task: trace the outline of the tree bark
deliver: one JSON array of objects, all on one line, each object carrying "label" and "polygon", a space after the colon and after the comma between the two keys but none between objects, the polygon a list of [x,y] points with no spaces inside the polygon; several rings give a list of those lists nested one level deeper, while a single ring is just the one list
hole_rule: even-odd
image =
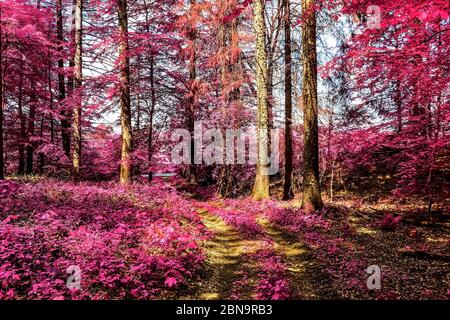
[{"label": "tree bark", "polygon": [[290,13],[290,0],[285,0],[285,19],[284,23],[285,39],[285,105],[285,157],[284,187],[283,200],[288,200],[293,198],[292,182],[293,166],[292,134],[291,130],[292,120],[292,73],[291,38]]},{"label": "tree bark", "polygon": [[[39,152],[39,164],[38,171],[39,175],[42,175],[44,173],[45,161],[45,156],[43,152]],[[40,143],[42,146],[44,134],[44,128],[45,118],[44,114],[41,115],[40,128]]]},{"label": "tree bark", "polygon": [[[195,152],[195,144],[194,137],[195,123],[196,101],[196,83],[195,85],[196,77],[196,62],[197,58],[196,53],[196,30],[195,26],[190,26],[188,32],[188,38],[192,46],[190,55],[189,64],[189,81],[188,108],[187,120],[188,122],[188,129],[191,134],[191,152],[190,157],[191,165],[189,169],[189,173],[192,182],[196,182]],[[191,10],[196,4],[196,0],[190,0]]]},{"label": "tree bark", "polygon": [[[148,157],[149,165],[151,165],[153,156],[153,121],[156,104],[155,86],[154,79],[154,55],[152,51],[150,54],[150,74],[151,96],[151,107],[149,115],[149,119],[148,140]],[[153,172],[149,169],[148,176],[148,180],[150,183],[153,179]]]},{"label": "tree bark", "polygon": [[119,54],[120,64],[119,68],[120,72],[120,94],[121,116],[121,128],[122,132],[121,137],[122,141],[120,173],[120,181],[122,184],[126,184],[130,182],[132,178],[132,165],[131,161],[132,145],[133,138],[132,137],[131,116],[130,99],[130,76],[128,34],[128,27],[127,4],[127,0],[118,0],[118,5],[117,9],[118,13],[118,20],[120,41],[119,46]]},{"label": "tree bark", "polygon": [[[150,53],[149,57],[150,67],[151,105],[148,115],[149,115],[148,126],[148,130],[147,137],[148,135],[147,146],[147,156],[148,162],[150,167],[153,160],[153,122],[156,105],[155,77],[155,54],[151,45],[148,45],[148,49]],[[144,1],[146,7],[145,12],[146,32],[150,34],[150,14],[146,2]],[[153,172],[148,167],[148,182],[150,183],[153,179]]]},{"label": "tree bark", "polygon": [[[72,16],[70,35],[70,48],[69,46],[70,54],[69,67],[73,70],[75,67],[74,59],[75,53],[75,17],[76,1],[78,0],[72,0],[72,5],[71,18]],[[67,78],[67,92],[70,97],[73,94],[74,88],[74,74],[73,72],[68,74]],[[72,114],[68,113],[69,117]],[[69,124],[71,122],[70,118],[69,120]]]},{"label": "tree bark", "polygon": [[[239,39],[238,35],[239,19],[240,18],[236,17],[229,22],[224,22],[219,25],[219,41],[221,51],[225,53],[225,55],[222,60],[221,69],[221,73],[222,91],[226,87],[228,81],[238,81],[240,78],[239,68],[240,54],[235,54],[234,52],[239,50]],[[217,186],[217,193],[220,197],[225,198],[234,195],[238,186],[238,181],[236,178],[236,170],[233,170],[234,166],[230,164],[225,164],[226,160],[224,154],[224,163],[220,170],[219,180]],[[238,87],[233,89],[229,92],[222,92],[222,98],[227,105],[237,107],[239,106],[240,89]],[[222,3],[223,18],[230,14],[234,8],[232,4]],[[235,118],[233,122],[234,129],[237,129],[241,126],[238,119]],[[227,114],[223,114],[224,118],[228,116]]]},{"label": "tree bark", "polygon": [[73,171],[75,178],[79,178],[80,171],[81,151],[82,138],[81,123],[82,97],[80,92],[82,84],[82,24],[83,4],[83,0],[75,0],[75,43],[74,66],[74,83],[75,93],[77,96],[76,103],[73,114],[73,156],[72,154]]},{"label": "tree bark", "polygon": [[[57,5],[57,29],[58,51],[61,56],[58,60],[58,91],[59,89],[58,99],[60,103],[66,98],[65,83],[63,71],[64,67],[64,60],[62,56],[64,38],[63,37],[63,25],[62,4],[62,0],[58,0]],[[62,117],[61,122],[61,132],[62,146],[65,153],[68,158],[70,158],[70,122],[67,118],[66,109],[65,111],[63,107],[60,113]]]},{"label": "tree bark", "polygon": [[[35,130],[36,107],[37,100],[35,92],[34,91],[31,95],[29,111],[28,124],[28,144],[26,148],[26,174],[31,175],[33,174],[33,162],[34,144],[35,144],[31,139],[33,138]],[[33,87],[32,90],[34,90]]]},{"label": "tree bark", "polygon": [[[52,112],[53,112],[54,106],[54,97],[52,87],[52,74],[53,70],[51,61],[49,61],[47,77],[48,81],[49,99],[49,107]],[[50,128],[50,140],[53,145],[55,140],[54,121],[53,116],[54,115],[50,114],[48,119]]]},{"label": "tree bark", "polygon": [[303,58],[303,95],[304,117],[304,148],[303,159],[304,163],[303,192],[303,200],[302,207],[308,211],[317,210],[323,207],[323,203],[321,197],[319,178],[319,150],[318,127],[318,111],[317,88],[317,63],[316,40],[316,25],[315,0],[302,0],[302,10],[303,18],[302,28],[303,50],[302,54]]},{"label": "tree bark", "polygon": [[267,166],[269,143],[269,129],[268,96],[267,81],[268,77],[266,48],[265,43],[265,35],[264,0],[256,0],[254,3],[254,26],[256,37],[256,74],[257,96],[257,151],[258,149],[256,175],[252,193],[253,199],[258,200],[266,199],[270,197],[269,188],[269,177],[267,173]]},{"label": "tree bark", "polygon": [[[268,75],[267,79],[268,101],[269,124],[269,128],[274,128],[274,118],[273,114],[275,105],[275,101],[273,92],[274,88],[275,56],[278,47],[279,37],[282,23],[284,19],[282,11],[283,10],[284,2],[283,0],[276,0],[276,11],[271,15],[275,14],[275,17],[272,17],[272,26],[270,27],[269,34],[267,38],[267,46],[266,44],[267,52]],[[270,145],[270,139],[269,142]]]},{"label": "tree bark", "polygon": [[[5,177],[4,172],[4,155],[3,157],[4,151],[3,130],[3,111],[4,107],[3,86],[3,78],[0,70],[0,179],[0,180],[4,180]],[[1,70],[2,66],[1,61],[0,63],[0,68]],[[0,47],[0,52],[2,49],[0,45]],[[0,54],[0,61],[2,58]]]},{"label": "tree bark", "polygon": [[[19,82],[19,89],[18,106],[18,110],[20,125],[20,131],[19,152],[18,175],[24,175],[25,173],[26,160],[25,159],[25,152],[26,130],[26,121],[25,116],[23,112],[23,85],[24,77],[22,73]],[[21,63],[21,68],[23,65]]]},{"label": "tree bark", "polygon": [[396,80],[394,84],[395,88],[394,96],[394,100],[396,107],[397,133],[400,134],[403,130],[403,118],[402,116],[403,112],[402,107],[402,103],[400,87],[400,81]]},{"label": "tree bark", "polygon": [[[219,50],[222,54],[220,61],[221,85],[221,97],[227,105],[230,105],[238,98],[234,91],[226,94],[225,90],[227,83],[227,77],[231,74],[234,81],[234,73],[233,75],[235,61],[230,60],[229,50],[233,48],[233,40],[232,42],[233,33],[237,31],[237,18],[233,18],[232,22],[222,22],[218,27],[218,36]],[[233,178],[232,165],[226,164],[226,157],[224,154],[224,163],[220,169],[220,173],[219,180],[217,184],[217,193],[220,197],[225,198],[228,196],[233,186]],[[222,2],[220,10],[222,14],[221,18],[225,17],[231,13],[230,11],[229,4]]]},{"label": "tree bark", "polygon": [[4,180],[5,177],[4,172],[4,152],[3,129],[3,119],[4,101],[3,78],[3,50],[2,23],[1,19],[2,15],[2,11],[0,6],[0,180]]}]

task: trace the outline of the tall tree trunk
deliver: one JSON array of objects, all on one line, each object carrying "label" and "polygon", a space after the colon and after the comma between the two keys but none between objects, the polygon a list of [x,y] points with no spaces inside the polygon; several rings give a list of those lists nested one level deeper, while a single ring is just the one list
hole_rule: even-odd
[{"label": "tall tree trunk", "polygon": [[285,8],[285,19],[284,23],[285,39],[285,91],[285,162],[284,187],[283,200],[287,200],[292,199],[293,195],[292,185],[293,163],[292,134],[291,130],[292,120],[292,73],[291,40],[290,11],[290,0],[284,0]]},{"label": "tall tree trunk", "polygon": [[[275,57],[278,46],[281,27],[281,25],[284,19],[284,16],[282,11],[284,6],[284,0],[276,0],[276,9],[272,7],[272,10],[276,10],[272,14],[271,21],[272,19],[270,30],[267,32],[271,33],[267,36],[267,55],[268,73],[267,82],[269,114],[269,128],[274,128],[274,114],[273,114],[275,106],[274,89],[274,76],[276,65]],[[269,135],[269,146],[270,144],[270,137]]]},{"label": "tall tree trunk", "polygon": [[255,182],[253,187],[252,196],[254,200],[262,200],[270,197],[269,190],[269,177],[267,171],[267,166],[269,143],[269,124],[268,101],[267,79],[268,75],[267,64],[267,58],[265,42],[265,32],[264,7],[264,0],[256,0],[254,3],[254,27],[256,35],[256,74],[257,96],[257,150],[258,148],[256,175]]},{"label": "tall tree trunk", "polygon": [[401,133],[403,129],[403,121],[402,114],[403,112],[402,107],[402,103],[400,87],[400,81],[396,80],[394,84],[395,88],[394,96],[394,100],[396,107],[397,133]]},{"label": "tall tree trunk", "polygon": [[[71,15],[72,19],[71,23],[70,36],[69,34],[70,40],[69,42],[70,44],[69,48],[70,52],[70,56],[69,65],[70,69],[74,70],[75,66],[74,58],[75,56],[75,33],[76,35],[75,26],[75,17],[76,1],[78,0],[72,0],[72,8]],[[68,74],[67,78],[67,92],[69,96],[73,94],[74,88],[74,74],[73,72]],[[70,112],[67,116],[71,116]],[[68,119],[70,124],[71,120],[69,119]]]},{"label": "tall tree trunk", "polygon": [[442,126],[442,122],[441,124],[442,118],[442,114],[441,109],[442,107],[441,102],[441,98],[442,94],[441,92],[438,96],[438,98],[436,106],[436,110],[435,123],[436,121],[435,129],[436,127],[435,134],[435,139],[438,139],[441,132]]},{"label": "tall tree trunk", "polygon": [[72,160],[73,166],[73,171],[75,178],[79,178],[80,171],[81,151],[82,140],[81,121],[82,99],[81,91],[82,81],[82,24],[83,4],[83,0],[76,0],[75,5],[75,43],[74,66],[74,86],[77,97],[73,115],[73,156]]},{"label": "tall tree trunk", "polygon": [[[227,81],[237,81],[240,79],[239,68],[240,55],[232,52],[239,50],[239,44],[238,31],[239,21],[238,17],[234,17],[231,22],[223,23],[219,26],[219,41],[221,50],[226,52],[225,58],[223,59],[221,67],[221,74],[222,88],[225,88]],[[230,164],[226,164],[221,167],[217,191],[218,195],[223,198],[229,197],[236,193],[238,185],[236,177],[235,167]],[[233,108],[239,107],[240,87],[234,88],[227,94],[222,93],[222,96],[225,100],[226,105],[235,107]],[[224,10],[224,16],[230,15],[235,7],[228,5],[227,10]],[[234,129],[238,129],[240,126],[240,119],[235,118],[233,122]],[[230,115],[226,114],[223,116],[227,117]],[[226,162],[225,155],[224,157],[224,163]]]},{"label": "tall tree trunk", "polygon": [[[62,0],[58,0],[57,5],[57,29],[58,51],[61,56],[58,62],[58,91],[59,89],[58,99],[60,103],[66,98],[65,85],[63,70],[64,68],[64,60],[62,56],[64,38],[63,37],[63,25],[62,4]],[[62,117],[61,122],[61,133],[62,143],[63,149],[67,157],[70,158],[70,122],[67,116],[66,110],[63,108],[60,113]]]},{"label": "tall tree trunk", "polygon": [[[151,96],[151,107],[149,115],[149,119],[148,140],[148,157],[149,165],[151,165],[153,156],[153,121],[156,104],[155,84],[154,81],[154,54],[152,51],[150,54],[150,74]],[[149,169],[148,176],[148,181],[151,182],[153,178],[153,172]]]},{"label": "tall tree trunk", "polygon": [[334,127],[334,113],[333,106],[330,107],[329,114],[328,132],[327,135],[327,159],[328,163],[330,163],[331,172],[330,177],[330,202],[333,202],[333,195],[334,191],[333,190],[335,162],[332,158],[332,138]]},{"label": "tall tree trunk", "polygon": [[[148,48],[150,52],[150,75],[151,97],[151,107],[149,111],[149,121],[147,147],[147,154],[149,166],[151,166],[153,159],[153,122],[156,105],[155,77],[155,54],[151,45],[149,45]],[[146,8],[145,14],[146,28],[146,32],[150,34],[150,16],[148,8],[146,2],[144,1]],[[153,172],[150,170],[148,170],[148,180],[150,183],[153,179]]]},{"label": "tall tree trunk", "polygon": [[4,172],[4,152],[3,129],[3,119],[4,101],[3,78],[3,52],[2,21],[1,22],[2,14],[2,9],[0,5],[0,180],[4,180],[5,177]]},{"label": "tall tree trunk", "polygon": [[274,59],[274,51],[273,53],[274,48],[271,48],[269,45],[269,49],[267,53],[267,58],[268,72],[267,79],[268,105],[268,124],[269,128],[273,128],[274,126],[273,112],[274,110],[274,93],[273,95],[274,87],[274,70],[275,66]]},{"label": "tall tree trunk", "polygon": [[130,74],[129,57],[128,34],[127,0],[118,0],[118,5],[117,9],[118,13],[118,19],[120,38],[119,48],[120,70],[120,80],[121,84],[120,91],[121,117],[122,142],[120,174],[120,181],[123,185],[129,183],[132,177],[132,162],[131,164],[132,142],[131,112],[130,103]]},{"label": "tall tree trunk", "polygon": [[[22,74],[20,75],[19,86],[18,109],[19,118],[20,124],[20,133],[19,152],[18,175],[24,175],[26,162],[25,159],[25,152],[26,130],[26,121],[25,116],[23,110],[23,95],[24,75]],[[21,68],[23,65],[21,63]]]},{"label": "tall tree trunk", "polygon": [[[196,62],[197,58],[196,53],[196,30],[195,26],[190,26],[188,32],[188,38],[191,43],[191,49],[189,63],[189,85],[190,85],[188,97],[188,112],[187,117],[188,125],[188,129],[192,136],[191,139],[191,164],[189,172],[191,180],[192,182],[196,182],[195,152],[194,132],[195,128],[196,97],[196,86],[195,82],[196,78]],[[190,0],[191,10],[196,4],[196,0]]]},{"label": "tall tree trunk", "polygon": [[[3,155],[4,151],[3,130],[3,111],[4,105],[3,88],[3,84],[0,84],[0,180],[4,180],[5,176],[4,175],[4,157]],[[0,78],[0,83],[2,83],[2,78]],[[0,62],[0,64],[0,70],[2,67]],[[0,55],[0,59],[1,61],[1,57]],[[1,46],[0,49],[1,51]]]},{"label": "tall tree trunk", "polygon": [[319,150],[318,127],[318,111],[317,88],[317,63],[316,40],[316,25],[315,0],[303,0],[302,5],[302,10],[303,18],[302,28],[303,50],[302,54],[303,58],[303,95],[304,117],[304,151],[303,155],[304,165],[303,202],[302,206],[307,210],[317,210],[323,207],[323,203],[321,197],[319,178]]},{"label": "tall tree trunk", "polygon": [[[49,60],[47,74],[47,82],[49,94],[49,109],[53,112],[53,104],[54,98],[53,100],[52,79],[52,70],[53,72],[50,51],[48,55]],[[40,147],[44,146],[44,140],[45,118],[45,114],[41,114],[40,135]],[[45,164],[45,156],[44,152],[40,151],[39,154],[39,173],[41,176],[44,172]],[[54,141],[54,123],[52,114],[50,114],[48,120],[49,127],[50,133],[50,140],[53,145]]]},{"label": "tall tree trunk", "polygon": [[[218,37],[219,49],[223,54],[221,62],[221,79],[222,99],[225,99],[226,105],[231,105],[234,94],[228,95],[224,95],[224,89],[226,85],[227,77],[229,73],[233,71],[232,65],[230,62],[229,55],[227,49],[232,46],[231,42],[231,32],[230,23],[224,22],[219,25],[218,33]],[[231,165],[225,164],[226,158],[224,154],[224,163],[220,169],[220,179],[219,177],[217,192],[221,197],[226,198],[228,195],[232,186],[232,169]],[[229,10],[223,10],[224,16],[230,14]],[[221,5],[227,5],[222,3]],[[234,22],[237,19],[233,19]]]},{"label": "tall tree trunk", "polygon": [[[52,65],[53,64],[49,63],[48,77],[49,95],[49,107],[52,112],[53,112],[54,106],[54,97],[52,87]],[[54,121],[53,116],[51,113],[49,117],[50,133],[50,140],[53,145],[55,140],[54,129]]]},{"label": "tall tree trunk", "polygon": [[[26,149],[26,172],[29,176],[33,174],[33,159],[34,147],[35,143],[32,140],[34,135],[35,129],[36,107],[37,100],[36,93],[32,91],[30,102],[28,121],[28,143]],[[34,88],[31,89],[34,90]]]},{"label": "tall tree trunk", "polygon": [[[45,161],[45,157],[43,152],[39,152],[39,164],[38,171],[40,175],[42,175],[44,171]],[[40,143],[42,146],[44,135],[44,128],[45,118],[44,114],[41,115],[40,130]]]}]

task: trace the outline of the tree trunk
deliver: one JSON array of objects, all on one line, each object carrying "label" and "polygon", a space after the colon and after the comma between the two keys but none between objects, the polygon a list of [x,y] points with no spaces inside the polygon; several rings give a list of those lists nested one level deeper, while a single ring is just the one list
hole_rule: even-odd
[{"label": "tree trunk", "polygon": [[[39,165],[38,169],[39,175],[42,175],[44,172],[45,160],[45,156],[43,152],[39,152]],[[42,146],[44,135],[44,128],[45,118],[43,113],[41,117],[40,130],[40,143]]]},{"label": "tree trunk", "polygon": [[318,127],[318,111],[317,88],[317,63],[316,40],[316,25],[315,0],[303,0],[302,5],[302,10],[303,18],[302,28],[303,50],[302,54],[303,58],[303,95],[304,117],[304,150],[303,157],[304,163],[303,200],[302,207],[308,211],[317,210],[323,207],[323,203],[321,197],[319,178],[319,150]]},{"label": "tree trunk", "polygon": [[267,80],[268,104],[268,124],[269,128],[273,128],[274,126],[273,111],[274,113],[274,93],[273,95],[274,87],[274,54],[273,50],[275,50],[269,46],[269,49],[267,53],[267,63],[268,67],[267,76]]},{"label": "tree trunk", "polygon": [[253,199],[258,200],[266,199],[270,197],[269,190],[269,177],[267,171],[267,166],[269,143],[269,125],[268,102],[267,77],[268,77],[266,48],[265,41],[264,0],[256,0],[254,3],[254,27],[256,35],[256,74],[257,96],[257,147],[258,151],[257,160],[256,176],[252,194]]},{"label": "tree trunk", "polygon": [[[62,109],[60,113],[62,117],[61,122],[61,130],[62,146],[65,153],[68,158],[70,158],[70,122],[67,118],[66,110]],[[62,0],[58,0],[57,5],[57,32],[58,48],[58,52],[62,55],[64,38],[63,37],[63,27],[62,4]],[[62,56],[58,61],[58,91],[59,89],[58,99],[60,103],[66,98],[65,86],[63,70],[64,68],[64,60]]]},{"label": "tree trunk", "polygon": [[285,19],[284,23],[285,39],[285,112],[285,162],[284,187],[283,200],[288,200],[293,198],[292,184],[293,164],[292,134],[291,132],[292,118],[292,73],[291,40],[290,11],[290,0],[285,0]]},{"label": "tree trunk", "polygon": [[[150,74],[151,96],[151,107],[149,117],[148,141],[148,157],[149,165],[151,165],[153,156],[153,121],[156,103],[155,87],[154,80],[154,56],[153,52],[151,52],[150,57]],[[153,172],[149,169],[148,176],[148,181],[151,182],[153,178]]]},{"label": "tree trunk", "polygon": [[[192,182],[196,182],[195,152],[195,144],[194,137],[195,123],[196,101],[196,86],[195,82],[196,78],[196,62],[197,58],[196,53],[196,30],[195,26],[190,26],[188,32],[188,38],[192,46],[190,55],[189,64],[189,81],[188,108],[187,120],[188,122],[188,129],[191,134],[191,152],[190,157],[191,165],[189,169],[189,173]],[[196,4],[196,0],[190,0],[191,10]]]},{"label": "tree trunk", "polygon": [[[149,167],[151,166],[153,158],[153,121],[156,105],[155,79],[155,55],[152,46],[148,44],[148,48],[150,52],[150,75],[151,97],[151,107],[149,113],[149,120],[147,147],[147,156]],[[149,11],[147,5],[145,11],[146,32],[150,34],[150,16]],[[150,183],[153,179],[153,172],[148,167],[148,182]],[[138,120],[140,117],[138,114]],[[144,1],[144,2],[146,6],[146,2]]]},{"label": "tree trunk", "polygon": [[400,81],[396,80],[394,86],[395,84],[394,100],[396,107],[397,133],[399,134],[402,132],[403,128],[403,121],[402,114],[403,112],[402,107],[402,103],[400,87]]},{"label": "tree trunk", "polygon": [[[51,60],[48,67],[49,68],[47,76],[48,76],[49,96],[49,107],[52,112],[53,112],[54,106],[54,99],[52,87],[52,74],[53,70],[51,62]],[[50,140],[53,145],[55,140],[54,129],[54,121],[53,116],[51,113],[49,116],[50,136]]]},{"label": "tree trunk", "polygon": [[[267,55],[268,73],[267,80],[268,100],[269,128],[274,128],[274,110],[275,104],[274,93],[274,76],[276,64],[275,57],[276,51],[278,47],[279,37],[281,28],[281,24],[284,19],[282,11],[284,5],[284,1],[280,0],[276,0],[276,11],[271,15],[275,14],[275,17],[272,17],[272,26],[270,27],[269,34],[267,38]],[[270,137],[269,135],[269,146],[270,144]]]},{"label": "tree trunk", "polygon": [[333,184],[334,182],[334,163],[333,166],[331,170],[330,188],[330,202],[333,202],[334,192],[334,188],[333,190],[334,186]]},{"label": "tree trunk", "polygon": [[121,156],[120,175],[120,181],[123,185],[129,183],[132,177],[132,162],[131,164],[132,142],[131,111],[130,104],[130,68],[129,63],[128,28],[127,5],[127,0],[118,0],[118,5],[117,9],[118,13],[118,21],[120,37],[119,50],[120,68],[120,81],[121,85],[120,90],[121,120],[121,128],[122,132],[121,136],[122,140]]},{"label": "tree trunk", "polygon": [[[28,121],[28,144],[26,148],[26,174],[31,175],[33,174],[33,165],[34,141],[32,139],[34,135],[35,127],[36,110],[36,106],[37,100],[35,92],[33,92],[31,96],[31,97]],[[32,90],[34,90],[33,87]]]},{"label": "tree trunk", "polygon": [[4,102],[3,79],[3,46],[2,27],[1,18],[2,12],[0,6],[0,180],[4,180],[5,177],[4,172],[4,152],[3,129],[3,118]]},{"label": "tree trunk", "polygon": [[75,43],[74,66],[74,83],[75,93],[77,96],[76,103],[73,114],[73,156],[72,160],[73,166],[73,171],[75,178],[79,178],[80,171],[81,151],[82,138],[81,125],[81,120],[82,98],[80,90],[82,85],[82,24],[83,4],[82,0],[76,0],[75,5]]},{"label": "tree trunk", "polygon": [[[227,76],[232,70],[232,66],[230,63],[229,56],[226,49],[231,47],[231,32],[230,23],[224,22],[219,25],[218,36],[219,50],[224,52],[224,56],[221,61],[221,83],[222,97],[229,106],[231,104],[234,95],[225,95],[224,91],[225,85],[226,87]],[[226,156],[224,154],[224,163],[220,169],[220,175],[219,180],[217,186],[217,192],[220,197],[225,198],[229,195],[230,190],[232,186],[232,169],[231,165],[226,164],[225,161]],[[228,10],[224,10],[224,16],[230,14]],[[222,3],[223,6],[227,4]],[[233,19],[234,22],[236,19]]]},{"label": "tree trunk", "polygon": [[[72,16],[70,35],[70,48],[69,46],[70,54],[69,67],[73,70],[75,67],[74,59],[75,53],[75,33],[76,35],[75,28],[75,17],[76,1],[78,0],[72,0],[72,5],[71,18]],[[74,73],[72,72],[73,73],[69,73],[67,81],[67,92],[69,96],[73,94],[74,88]],[[71,122],[69,118],[69,123]],[[69,115],[70,117],[70,113],[68,113]]]},{"label": "tree trunk", "polygon": [[[3,130],[3,114],[4,102],[3,91],[2,76],[0,71],[0,180],[4,180],[5,177],[4,172],[4,159],[3,155],[4,151]],[[0,64],[0,70],[2,67],[1,62]],[[0,56],[0,61],[2,58],[0,54]],[[0,46],[0,50],[2,50],[1,48]]]},{"label": "tree trunk", "polygon": [[[19,82],[19,89],[18,106],[18,110],[20,125],[20,131],[19,152],[18,175],[24,175],[26,162],[25,159],[25,152],[26,130],[26,121],[25,116],[23,112],[23,85],[24,77],[22,73]],[[23,65],[21,63],[21,68]]]},{"label": "tree trunk", "polygon": [[[219,27],[219,41],[221,50],[226,52],[225,56],[222,61],[221,71],[222,91],[226,86],[228,81],[239,81],[241,75],[239,71],[240,54],[234,54],[234,52],[239,50],[239,40],[238,36],[239,18],[235,17],[229,22],[222,23]],[[225,198],[236,194],[238,186],[238,181],[236,178],[236,167],[230,164],[225,164],[221,167],[218,185],[217,192],[220,197]],[[240,88],[237,87],[232,89],[229,93],[222,92],[222,98],[228,106],[232,106],[235,108],[240,106]],[[225,3],[221,4],[227,7],[223,10],[224,17],[230,14],[236,8]],[[241,127],[240,118],[235,118],[233,122],[234,129],[238,129]],[[226,158],[224,154],[224,163],[226,163]],[[223,116],[227,117],[230,115],[226,114]]]}]

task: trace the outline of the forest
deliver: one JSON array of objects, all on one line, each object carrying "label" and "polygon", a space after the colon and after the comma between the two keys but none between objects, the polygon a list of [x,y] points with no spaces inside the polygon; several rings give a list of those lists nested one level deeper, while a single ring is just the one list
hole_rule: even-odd
[{"label": "forest", "polygon": [[449,300],[450,294],[450,4],[449,0],[0,0],[0,300]]}]

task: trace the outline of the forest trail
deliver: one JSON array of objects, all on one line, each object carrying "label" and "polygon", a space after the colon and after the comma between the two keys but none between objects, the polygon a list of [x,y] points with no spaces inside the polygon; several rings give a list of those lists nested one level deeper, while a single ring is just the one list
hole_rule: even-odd
[{"label": "forest trail", "polygon": [[273,246],[273,255],[280,257],[286,271],[285,280],[289,283],[290,299],[303,299],[336,298],[336,294],[330,293],[328,283],[324,283],[325,279],[310,250],[304,243],[299,242],[297,237],[275,227],[265,218],[257,218],[257,222],[262,228],[265,234],[254,239],[249,239],[240,234],[234,227],[225,222],[222,218],[198,205],[197,211],[207,229],[213,233],[213,237],[204,243],[203,248],[207,256],[205,270],[202,274],[202,278],[196,286],[193,293],[189,294],[189,299],[198,299],[211,300],[232,298],[236,283],[240,281],[243,276],[243,269],[247,274],[247,284],[245,292],[241,292],[241,298],[254,299],[256,292],[255,288],[259,280],[259,262],[248,258],[247,254],[253,254],[264,248],[268,240]]},{"label": "forest trail", "polygon": [[334,299],[338,298],[337,293],[331,291],[326,279],[320,267],[315,260],[313,255],[309,248],[304,243],[298,242],[298,237],[276,227],[268,220],[264,218],[259,218],[258,222],[263,228],[266,233],[273,241],[275,245],[275,252],[283,257],[286,268],[291,289],[291,299],[301,300],[314,299]]},{"label": "forest trail", "polygon": [[207,210],[199,207],[197,211],[201,217],[203,223],[214,235],[211,239],[205,242],[203,248],[207,256],[204,277],[198,284],[198,288],[194,295],[194,299],[208,300],[227,299],[230,297],[234,282],[239,279],[238,271],[245,262],[242,258],[243,253],[251,253],[257,251],[257,242],[243,239],[237,231],[220,217],[211,213]]}]

